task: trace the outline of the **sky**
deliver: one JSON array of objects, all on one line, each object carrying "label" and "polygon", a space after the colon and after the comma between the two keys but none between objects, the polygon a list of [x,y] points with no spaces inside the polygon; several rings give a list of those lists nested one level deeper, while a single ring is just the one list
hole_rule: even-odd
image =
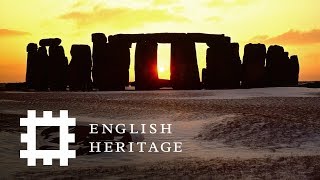
[{"label": "sky", "polygon": [[[290,55],[298,55],[300,62],[300,80],[320,80],[320,15],[319,11],[320,1],[316,0],[199,0],[89,0],[30,0],[26,1],[18,0],[1,0],[0,11],[0,82],[24,82],[26,67],[26,45],[31,42],[38,43],[41,38],[60,37],[66,54],[70,62],[70,48],[72,44],[87,44],[92,46],[91,34],[95,32],[102,32],[108,35],[123,33],[187,32],[195,32],[224,34],[231,37],[232,41],[240,43],[240,53],[242,57],[245,44],[250,43],[264,43],[268,46],[275,44],[282,45]],[[170,44],[159,44],[158,55],[158,63],[159,77],[168,79],[170,75]],[[207,46],[203,44],[196,44],[199,69],[205,68],[205,54]],[[131,50],[131,59],[130,80],[134,81],[134,44]]]}]

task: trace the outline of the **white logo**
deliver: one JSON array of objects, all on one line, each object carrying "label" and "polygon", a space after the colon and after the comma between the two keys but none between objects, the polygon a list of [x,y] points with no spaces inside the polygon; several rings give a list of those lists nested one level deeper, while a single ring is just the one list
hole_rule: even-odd
[{"label": "white logo", "polygon": [[[27,150],[20,150],[20,158],[27,158],[27,162],[28,166],[36,166],[36,159],[43,159],[43,165],[52,165],[52,159],[60,159],[60,166],[68,166],[68,158],[76,158],[76,150],[69,150],[69,143],[75,143],[75,134],[69,134],[69,126],[76,126],[76,118],[68,118],[68,110],[60,110],[60,117],[52,117],[52,111],[43,111],[43,117],[36,117],[36,110],[28,110],[28,114],[27,118],[20,118],[20,126],[27,126],[27,134],[21,134],[21,143],[27,143]],[[58,126],[60,129],[59,137],[60,141],[60,150],[36,150],[36,126]]]}]

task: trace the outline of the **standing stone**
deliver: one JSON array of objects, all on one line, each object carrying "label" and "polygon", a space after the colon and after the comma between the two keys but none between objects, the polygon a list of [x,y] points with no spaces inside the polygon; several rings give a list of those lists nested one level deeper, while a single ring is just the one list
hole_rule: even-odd
[{"label": "standing stone", "polygon": [[26,79],[26,84],[28,89],[33,89],[35,88],[36,80],[36,72],[37,66],[36,68],[36,63],[38,60],[38,53],[37,55],[38,48],[37,44],[33,43],[29,43],[27,46],[27,62]]},{"label": "standing stone", "polygon": [[239,52],[239,44],[237,43],[231,43],[231,56],[232,61],[230,63],[230,75],[228,76],[230,80],[230,88],[240,88],[241,74],[241,62]]},{"label": "standing stone", "polygon": [[104,34],[100,33],[96,33],[92,35],[93,47],[93,74],[94,86],[100,90],[125,90],[125,86],[129,85],[129,77],[130,55],[130,51],[131,43],[118,40],[116,40],[111,43],[106,43],[107,39]]},{"label": "standing stone", "polygon": [[298,56],[296,55],[292,56],[290,58],[291,67],[290,68],[290,84],[293,86],[297,86],[299,81],[299,68],[300,70]]},{"label": "standing stone", "polygon": [[236,43],[230,43],[225,41],[221,41],[223,42],[209,43],[207,44],[211,46],[207,50],[206,62],[207,66],[207,84],[205,85],[207,89],[222,89],[239,88],[240,84],[240,75],[241,63],[239,55],[239,45]]},{"label": "standing stone", "polygon": [[69,65],[69,84],[70,90],[77,91],[77,90],[88,91],[92,89],[91,72],[92,63],[91,56],[91,51],[89,46],[87,45],[72,45],[71,50],[70,52],[72,57],[71,61]]},{"label": "standing stone", "polygon": [[49,58],[46,47],[45,47],[41,46],[43,47],[39,47],[38,51],[37,68],[36,72],[37,80],[37,85],[36,89],[41,91],[45,91],[48,90],[48,80],[49,62]]},{"label": "standing stone", "polygon": [[129,78],[130,58],[130,53],[131,43],[123,42],[114,42],[112,43],[108,43],[109,48],[110,52],[108,56],[108,57],[110,64],[110,84],[111,90],[125,90],[125,86],[129,86]]},{"label": "standing stone", "polygon": [[159,88],[158,85],[159,81],[158,77],[157,62],[157,50],[158,44],[154,42],[148,42],[142,41],[144,42],[139,42],[136,44],[135,61],[135,89],[138,90],[154,90]]},{"label": "standing stone", "polygon": [[49,86],[50,90],[57,91],[62,91],[66,90],[67,84],[67,76],[68,60],[66,56],[65,55],[64,50],[62,46],[50,46],[49,49]]},{"label": "standing stone", "polygon": [[264,44],[251,44],[251,43],[246,45],[244,49],[243,64],[243,69],[242,86],[245,88],[251,88],[264,87],[265,85],[265,66],[266,48]]},{"label": "standing stone", "polygon": [[284,52],[284,48],[282,46],[274,45],[275,46],[271,46],[268,48],[267,59],[267,63],[266,67],[267,71],[267,82],[268,86],[291,86],[291,80],[290,80],[292,75],[291,70],[291,62],[287,52]]},{"label": "standing stone", "polygon": [[107,59],[108,61],[108,56],[107,37],[102,33],[94,33],[93,35],[92,33],[93,50],[92,54],[93,66],[92,70],[93,86],[96,88],[101,90],[108,89],[108,81],[106,81],[106,76],[107,78],[108,74],[106,70],[108,69],[108,64]]},{"label": "standing stone", "polygon": [[284,60],[283,65],[283,70],[282,75],[283,75],[281,80],[282,84],[282,86],[290,86],[292,85],[290,81],[291,81],[291,76],[290,78],[291,74],[292,76],[291,69],[292,71],[291,66],[292,68],[290,59],[289,54],[290,53],[286,52],[284,53],[283,62]]},{"label": "standing stone", "polygon": [[173,89],[185,89],[189,90],[196,89],[201,89],[201,85],[199,75],[195,45],[193,41],[185,39],[186,40],[177,41],[172,43],[171,46],[171,62],[170,71],[171,73],[170,78],[172,85]]},{"label": "standing stone", "polygon": [[206,68],[203,68],[202,71],[202,87],[205,89],[209,89],[208,78],[208,73]]}]

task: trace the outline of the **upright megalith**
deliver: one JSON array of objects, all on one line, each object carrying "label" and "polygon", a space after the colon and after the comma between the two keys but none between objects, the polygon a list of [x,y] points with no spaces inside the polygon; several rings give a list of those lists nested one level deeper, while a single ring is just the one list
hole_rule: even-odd
[{"label": "upright megalith", "polygon": [[66,90],[67,84],[67,76],[68,60],[66,56],[65,55],[64,48],[61,46],[50,46],[49,49],[49,86],[50,90],[57,91],[62,91]]},{"label": "upright megalith", "polygon": [[281,80],[279,79],[283,78],[278,76],[281,76],[283,69],[283,60],[285,56],[284,53],[284,49],[282,46],[274,45],[268,48],[267,56],[266,61],[267,79],[267,85],[270,86],[280,86],[281,84]]},{"label": "upright megalith", "polygon": [[201,89],[201,85],[199,75],[195,45],[195,43],[191,40],[187,39],[183,39],[183,40],[176,41],[171,43],[171,60],[170,71],[171,73],[170,78],[173,89],[184,89],[188,90],[197,89]]},{"label": "upright megalith", "polygon": [[107,37],[102,33],[95,33],[93,34],[92,35],[92,40],[93,44],[92,55],[93,64],[92,73],[93,84],[95,88],[102,90],[104,89],[108,89],[108,81],[106,81],[106,77],[108,76],[107,68],[108,69],[108,53]]},{"label": "upright megalith", "polygon": [[145,41],[141,41],[143,42],[138,42],[136,45],[135,58],[135,89],[138,90],[153,90],[158,89],[159,82],[157,66],[157,52],[158,44],[155,42]]},{"label": "upright megalith", "polygon": [[131,43],[125,42],[123,42],[119,41],[121,42],[116,42],[108,43],[109,55],[108,53],[109,74],[108,78],[109,84],[109,90],[125,90],[125,86],[129,86],[129,77],[130,57],[130,53]]},{"label": "upright megalith", "polygon": [[48,57],[47,50],[44,46],[43,48],[42,46],[38,48],[37,44],[33,43],[30,43],[27,47],[28,54],[27,63],[27,71],[26,80],[27,88],[36,90],[40,91],[44,91],[48,90]]},{"label": "upright megalith", "polygon": [[245,45],[244,52],[242,70],[242,87],[247,88],[264,87],[265,85],[265,79],[266,75],[265,68],[266,48],[267,47],[263,44],[250,44],[252,43]]},{"label": "upright megalith", "polygon": [[[58,38],[49,38],[47,39],[42,39],[39,41],[40,47],[38,51],[38,69],[37,73],[39,85],[39,89],[48,89],[55,91],[59,91],[66,90],[67,84],[67,71],[68,61],[65,55],[64,50],[62,46],[60,46],[62,40]],[[48,55],[46,46],[49,46],[49,55]]]},{"label": "upright megalith", "polygon": [[211,89],[220,89],[239,88],[240,84],[240,75],[241,63],[239,55],[239,43],[231,43],[228,41],[215,41],[217,42],[207,43],[209,47],[207,50],[206,63],[207,67],[203,74],[207,77],[202,77],[205,81],[204,88]]},{"label": "upright megalith", "polygon": [[90,46],[86,45],[72,45],[70,53],[71,53],[72,58],[70,62],[68,70],[69,76],[69,86],[70,90],[75,91],[80,90],[84,91],[88,91],[92,89],[91,70],[92,67],[91,52]]},{"label": "upright megalith", "polygon": [[116,40],[112,42],[107,43],[107,37],[102,33],[92,33],[93,49],[93,78],[94,86],[100,90],[125,90],[125,86],[129,85],[129,74],[130,58],[130,54],[131,42]]},{"label": "upright megalith", "polygon": [[208,82],[208,73],[206,68],[203,68],[202,71],[202,86],[204,89],[208,89],[209,88],[208,85],[209,85]]},{"label": "upright megalith", "polygon": [[297,85],[298,81],[299,69],[299,64],[297,56],[292,56],[294,57],[289,58],[289,53],[284,51],[284,49],[282,46],[274,45],[268,48],[266,68],[267,70],[267,85],[270,86],[293,86]]},{"label": "upright megalith", "polygon": [[27,46],[26,50],[27,52],[27,63],[26,78],[26,82],[27,88],[32,89],[36,88],[35,87],[36,81],[36,68],[37,70],[36,64],[38,60],[38,48],[37,44],[33,43],[29,43]]},{"label": "upright megalith", "polygon": [[298,84],[299,78],[299,72],[300,70],[298,56],[296,55],[294,55],[290,57],[290,80],[289,78],[290,85],[295,86],[299,85]]},{"label": "upright megalith", "polygon": [[48,90],[48,80],[49,62],[49,58],[48,53],[46,47],[41,46],[40,48],[39,46],[38,53],[37,68],[36,72],[37,80],[36,90],[44,91]]},{"label": "upright megalith", "polygon": [[239,52],[239,44],[237,43],[231,43],[231,56],[232,60],[230,66],[230,82],[231,88],[238,88],[240,87],[241,77],[242,70],[241,67],[241,62]]}]

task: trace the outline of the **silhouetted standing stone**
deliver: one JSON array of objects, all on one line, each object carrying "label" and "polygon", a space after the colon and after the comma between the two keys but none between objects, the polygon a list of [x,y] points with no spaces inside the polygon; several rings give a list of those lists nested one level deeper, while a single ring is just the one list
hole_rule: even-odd
[{"label": "silhouetted standing stone", "polygon": [[27,65],[26,76],[26,80],[27,88],[32,89],[36,88],[35,87],[36,81],[36,68],[37,70],[36,64],[38,60],[38,55],[37,50],[38,52],[38,48],[37,44],[33,43],[29,43],[27,46]]},{"label": "silhouetted standing stone", "polygon": [[153,90],[158,89],[158,81],[157,58],[157,50],[158,44],[153,42],[139,42],[136,44],[135,61],[135,89],[138,90]]},{"label": "silhouetted standing stone", "polygon": [[267,71],[268,86],[292,86],[298,84],[293,82],[293,78],[295,80],[298,75],[299,67],[299,63],[297,62],[297,58],[293,57],[293,61],[291,61],[289,57],[288,52],[284,52],[284,48],[280,46],[276,45],[268,47],[267,59],[267,63],[266,67]]},{"label": "silhouetted standing stone", "polygon": [[298,56],[295,55],[290,57],[290,65],[291,63],[290,72],[290,83],[292,86],[296,86],[298,85],[299,77],[299,68],[300,70]]},{"label": "silhouetted standing stone", "polygon": [[241,79],[242,69],[240,57],[239,52],[239,44],[237,43],[231,43],[232,59],[231,74],[231,78],[230,82],[231,82],[233,88],[238,88],[240,87],[240,83]]},{"label": "silhouetted standing stone", "polygon": [[109,90],[125,90],[125,86],[129,85],[129,77],[130,57],[130,53],[131,43],[123,42],[119,41],[121,42],[118,42],[108,43],[108,51],[109,51],[107,60],[108,62],[108,78]]},{"label": "silhouetted standing stone", "polygon": [[48,78],[49,64],[49,59],[46,47],[39,47],[38,52],[38,57],[36,65],[37,67],[36,74],[37,78],[37,82],[36,89],[39,90],[44,91],[48,90]]},{"label": "silhouetted standing stone", "polygon": [[205,85],[206,88],[211,89],[220,89],[239,88],[240,84],[240,75],[241,63],[239,55],[239,45],[236,43],[230,43],[226,41],[220,41],[222,42],[210,43],[207,44],[211,46],[207,50],[206,62],[207,66],[206,75],[207,82]]},{"label": "silhouetted standing stone", "polygon": [[107,68],[108,70],[108,61],[107,63],[108,58],[108,54],[107,39],[104,33],[95,33],[93,34],[92,35],[92,40],[93,44],[92,55],[93,64],[92,73],[93,83],[94,87],[99,89],[101,90],[108,89],[108,81],[106,81],[106,77],[108,76]]},{"label": "silhouetted standing stone", "polygon": [[206,68],[203,68],[202,71],[202,85],[204,89],[208,89],[208,73]]},{"label": "silhouetted standing stone", "polygon": [[195,45],[194,41],[188,40],[180,40],[182,41],[177,41],[172,43],[171,46],[171,64],[170,68],[171,74],[170,78],[172,85],[173,89],[201,89],[201,85],[199,75]]},{"label": "silhouetted standing stone", "polygon": [[131,43],[127,42],[118,41],[114,41],[111,43],[106,43],[107,39],[103,33],[96,33],[92,35],[93,47],[93,74],[94,86],[100,90],[125,90],[125,86],[129,85],[129,77],[130,55],[130,51]]},{"label": "silhouetted standing stone", "polygon": [[66,90],[67,84],[67,75],[68,61],[66,56],[65,55],[64,50],[62,46],[50,46],[49,49],[49,86],[50,90],[57,91],[62,91]]},{"label": "silhouetted standing stone", "polygon": [[284,48],[280,46],[276,45],[272,46],[271,45],[268,49],[266,61],[267,79],[267,85],[270,86],[277,86],[281,84],[279,81],[279,76],[282,74],[281,59],[283,59],[284,55]]},{"label": "silhouetted standing stone", "polygon": [[265,85],[265,66],[266,48],[264,44],[251,44],[251,43],[246,45],[244,49],[243,64],[243,73],[242,86],[245,88],[249,88],[264,87]]},{"label": "silhouetted standing stone", "polygon": [[70,90],[80,90],[87,91],[92,89],[91,72],[92,63],[91,56],[91,51],[89,46],[87,45],[72,45],[71,50],[70,52],[72,57],[71,61],[69,65],[69,84]]}]

